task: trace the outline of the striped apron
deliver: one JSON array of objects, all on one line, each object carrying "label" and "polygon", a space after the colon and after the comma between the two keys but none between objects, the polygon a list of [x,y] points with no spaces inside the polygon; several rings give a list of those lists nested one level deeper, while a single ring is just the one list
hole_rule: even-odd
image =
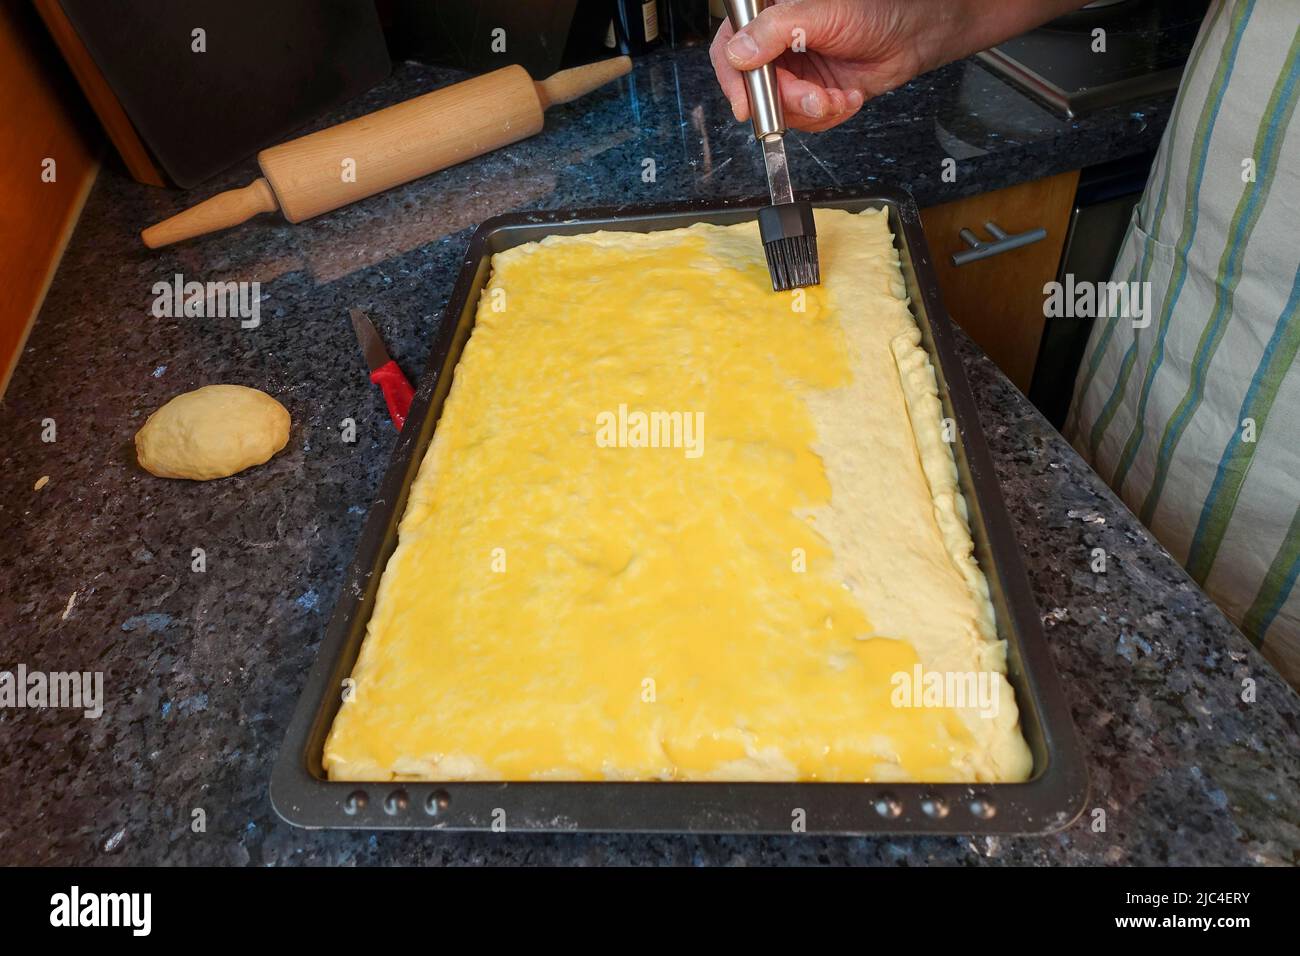
[{"label": "striped apron", "polygon": [[1149,309],[1141,316],[1097,319],[1078,378],[1066,433],[1074,445],[1216,602],[1294,686],[1300,688],[1300,367],[1294,363],[1300,339],[1300,123],[1292,123],[1300,93],[1300,0],[1214,0],[1200,32],[1144,196],[1136,209],[1115,268],[1114,281],[1150,283]]}]

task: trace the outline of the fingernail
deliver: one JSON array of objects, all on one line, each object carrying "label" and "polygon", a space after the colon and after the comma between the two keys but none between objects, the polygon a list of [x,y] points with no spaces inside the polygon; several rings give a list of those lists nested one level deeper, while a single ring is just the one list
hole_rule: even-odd
[{"label": "fingernail", "polygon": [[726,45],[726,54],[734,61],[742,63],[747,62],[758,54],[758,48],[754,40],[748,35],[742,32],[735,35]]},{"label": "fingernail", "polygon": [[741,118],[740,109],[739,105],[735,101],[731,101],[730,103],[734,118],[739,122]]},{"label": "fingernail", "polygon": [[820,97],[813,93],[806,93],[801,100],[801,110],[807,116],[814,119],[823,117],[824,108],[821,102]]},{"label": "fingernail", "polygon": [[851,90],[848,95],[849,104],[851,108],[856,109],[862,106],[864,99],[862,92],[858,90]]}]

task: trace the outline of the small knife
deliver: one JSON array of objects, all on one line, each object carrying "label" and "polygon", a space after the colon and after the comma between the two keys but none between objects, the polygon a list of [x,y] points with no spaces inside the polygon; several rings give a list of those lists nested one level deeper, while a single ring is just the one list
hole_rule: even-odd
[{"label": "small knife", "polygon": [[352,307],[350,315],[355,332],[370,370],[370,381],[380,386],[392,420],[398,430],[402,430],[414,394],[414,390],[396,362],[388,354],[382,340],[374,326],[365,313]]}]

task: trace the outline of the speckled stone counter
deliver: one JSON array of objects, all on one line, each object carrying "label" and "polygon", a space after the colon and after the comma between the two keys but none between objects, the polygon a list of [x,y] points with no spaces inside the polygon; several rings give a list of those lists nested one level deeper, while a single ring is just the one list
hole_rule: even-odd
[{"label": "speckled stone counter", "polygon": [[[188,195],[138,186],[110,165],[99,177],[0,410],[0,669],[103,671],[106,711],[96,720],[65,710],[0,709],[0,863],[979,863],[1295,863],[1300,849],[1300,701],[1012,386],[968,342],[962,347],[1006,497],[1094,781],[1089,810],[1073,827],[1047,838],[910,839],[728,838],[325,833],[296,830],[279,821],[267,798],[268,775],[396,435],[377,391],[367,381],[346,308],[367,309],[408,374],[419,375],[473,224],[502,211],[761,193],[761,160],[716,89],[701,48],[642,59],[631,78],[547,116],[547,131],[534,139],[297,227],[268,216],[229,232],[151,253],[136,238],[141,227],[256,174],[250,162]],[[793,178],[803,188],[882,182],[910,186],[922,206],[1152,149],[1169,114],[1170,96],[1071,122],[1054,116],[972,62],[954,64],[873,103],[843,129],[791,142]],[[149,412],[178,392],[217,381],[255,385],[280,398],[295,418],[288,448],[268,465],[217,483],[155,480],[134,466],[130,440]],[[189,280],[260,282],[260,326],[243,330],[237,319],[154,318],[152,285],[181,273]],[[405,64],[385,84],[326,123],[426,90],[454,75]],[[1110,555],[1105,575],[1088,567],[1094,546]],[[958,159],[957,182],[941,181],[941,160]],[[342,419],[356,419],[357,442],[340,441]],[[45,420],[54,419],[57,441],[42,441]],[[194,548],[204,551],[206,571],[192,571]],[[1245,679],[1256,682],[1253,703],[1241,700]]]}]

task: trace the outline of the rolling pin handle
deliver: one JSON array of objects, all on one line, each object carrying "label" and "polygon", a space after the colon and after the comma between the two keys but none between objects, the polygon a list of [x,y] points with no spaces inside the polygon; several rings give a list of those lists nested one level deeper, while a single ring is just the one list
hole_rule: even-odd
[{"label": "rolling pin handle", "polygon": [[539,102],[543,110],[552,105],[566,103],[598,88],[613,80],[631,72],[632,64],[629,56],[620,56],[557,72],[548,78],[534,83]]},{"label": "rolling pin handle", "polygon": [[267,180],[260,177],[245,187],[223,192],[142,231],[141,236],[146,246],[154,249],[186,239],[220,230],[239,224],[260,213],[279,210],[279,204]]}]

